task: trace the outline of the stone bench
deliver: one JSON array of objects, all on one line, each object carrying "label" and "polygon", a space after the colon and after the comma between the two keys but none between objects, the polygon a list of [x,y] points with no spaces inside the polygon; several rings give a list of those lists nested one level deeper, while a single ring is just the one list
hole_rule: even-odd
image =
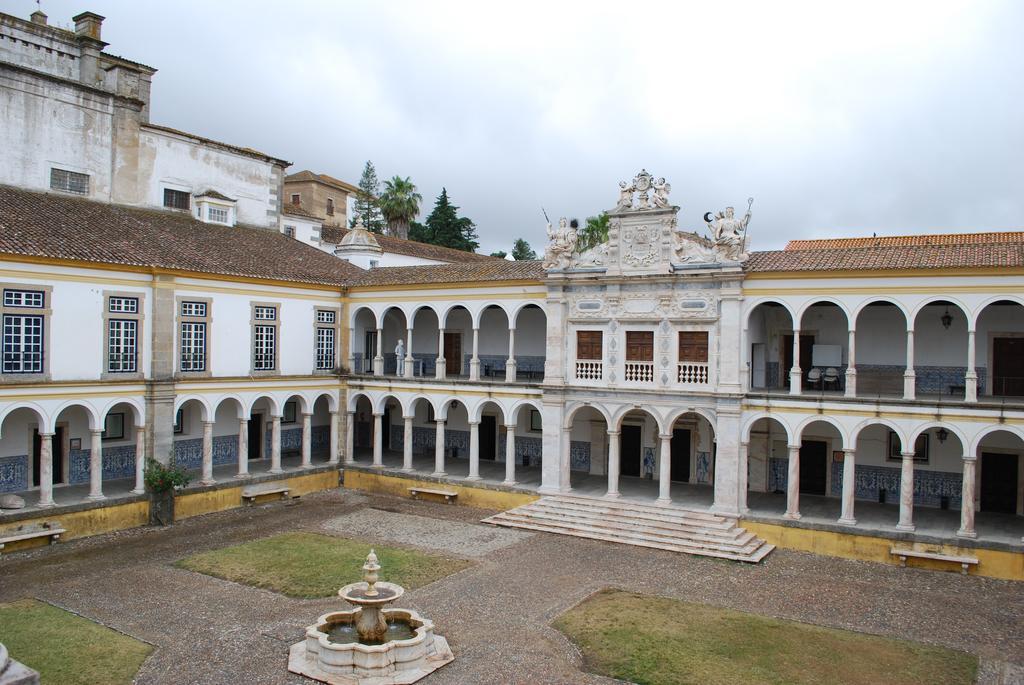
[{"label": "stone bench", "polygon": [[409,487],[408,490],[412,499],[419,499],[419,495],[426,494],[444,497],[446,503],[452,504],[459,494],[455,491],[418,487]]},{"label": "stone bench", "polygon": [[57,542],[62,534],[67,531],[55,524],[45,523],[41,526],[21,529],[16,529],[0,535],[0,550],[10,543],[42,538],[48,538],[51,545]]},{"label": "stone bench", "polygon": [[255,503],[258,498],[267,496],[278,495],[280,500],[285,500],[289,498],[290,492],[290,488],[283,486],[278,487],[247,487],[242,490],[241,498],[246,505],[251,505]]},{"label": "stone bench", "polygon": [[919,551],[907,549],[899,549],[894,547],[890,549],[890,554],[899,558],[901,566],[905,567],[907,558],[916,558],[933,560],[960,564],[962,569],[962,574],[968,574],[968,566],[978,566],[979,560],[974,557],[946,554],[935,552]]}]

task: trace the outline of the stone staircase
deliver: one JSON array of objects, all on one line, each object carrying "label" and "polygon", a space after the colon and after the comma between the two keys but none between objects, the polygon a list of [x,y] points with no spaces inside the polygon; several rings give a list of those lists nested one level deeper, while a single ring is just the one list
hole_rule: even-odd
[{"label": "stone staircase", "polygon": [[560,495],[544,497],[534,502],[486,518],[482,522],[503,526],[561,534],[664,550],[752,563],[761,562],[775,547],[736,525],[736,519],[702,511],[670,506],[658,506],[626,500],[611,500],[587,497]]}]

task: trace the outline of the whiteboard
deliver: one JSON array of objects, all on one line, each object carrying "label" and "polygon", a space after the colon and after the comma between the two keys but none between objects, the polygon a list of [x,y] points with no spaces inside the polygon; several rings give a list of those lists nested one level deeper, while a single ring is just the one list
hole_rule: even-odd
[{"label": "whiteboard", "polygon": [[812,365],[816,367],[838,367],[842,365],[842,349],[841,345],[826,345],[814,344],[812,351]]}]

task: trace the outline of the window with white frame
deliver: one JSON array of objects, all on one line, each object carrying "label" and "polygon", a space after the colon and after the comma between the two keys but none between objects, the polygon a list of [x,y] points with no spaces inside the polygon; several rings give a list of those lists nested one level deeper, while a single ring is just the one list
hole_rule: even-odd
[{"label": "window with white frame", "polygon": [[331,324],[335,324],[336,320],[336,312],[332,310],[317,310],[316,317],[317,323]]},{"label": "window with white frame", "polygon": [[138,322],[134,320],[110,319],[108,323],[108,359],[107,372],[112,373],[132,373],[137,371]]},{"label": "window with white frame", "polygon": [[108,301],[108,311],[112,313],[129,313],[134,314],[139,312],[138,304],[139,304],[138,298],[130,297],[111,296]]},{"label": "window with white frame", "polygon": [[44,373],[45,314],[31,311],[45,309],[46,291],[14,288],[4,288],[3,293],[2,344],[2,374],[21,374]]},{"label": "window with white frame", "polygon": [[196,301],[181,301],[179,310],[180,318],[179,331],[179,368],[180,372],[196,373],[207,372],[208,317],[209,307],[208,302]]},{"label": "window with white frame", "polygon": [[276,320],[276,307],[270,306],[260,306],[258,305],[254,307],[254,318],[257,320],[263,320],[272,321]]},{"label": "window with white frame", "polygon": [[84,195],[89,194],[89,174],[74,172],[56,168],[51,168],[50,181],[50,189]]},{"label": "window with white frame", "polygon": [[335,350],[335,329],[326,327],[318,327],[316,331],[316,369],[321,370],[328,370],[334,368]]},{"label": "window with white frame", "polygon": [[274,370],[276,357],[276,327],[271,325],[258,325],[254,327],[254,370]]},{"label": "window with white frame", "polygon": [[208,221],[218,223],[222,223],[226,224],[229,223],[229,209],[210,206],[208,209]]}]

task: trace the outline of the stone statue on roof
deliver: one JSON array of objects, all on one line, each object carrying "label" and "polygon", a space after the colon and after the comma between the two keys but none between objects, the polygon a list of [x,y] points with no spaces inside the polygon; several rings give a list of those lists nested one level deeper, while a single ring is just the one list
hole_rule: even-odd
[{"label": "stone statue on roof", "polygon": [[549,221],[547,228],[549,243],[545,250],[542,266],[546,269],[565,269],[571,265],[578,238],[578,234],[575,220],[570,224],[564,217],[559,220],[559,225],[557,231]]},{"label": "stone statue on roof", "polygon": [[753,201],[752,196],[748,201],[748,209],[742,220],[735,217],[733,207],[729,207],[713,216],[710,212],[706,213],[704,219],[708,226],[712,239],[724,258],[730,261],[744,261],[747,257],[745,249],[747,227],[751,218],[751,209]]}]

